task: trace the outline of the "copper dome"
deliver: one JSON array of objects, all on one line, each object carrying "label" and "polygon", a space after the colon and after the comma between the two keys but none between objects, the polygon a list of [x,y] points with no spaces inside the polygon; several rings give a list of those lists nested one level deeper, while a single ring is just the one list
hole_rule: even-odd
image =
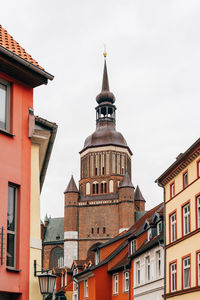
[{"label": "copper dome", "polygon": [[115,129],[115,125],[113,123],[109,122],[105,122],[102,124],[98,124],[97,128],[94,133],[87,137],[84,143],[84,146],[82,151],[81,152],[87,148],[95,147],[99,146],[108,145],[113,145],[118,146],[125,147],[129,149],[126,141],[121,133],[116,131]]}]

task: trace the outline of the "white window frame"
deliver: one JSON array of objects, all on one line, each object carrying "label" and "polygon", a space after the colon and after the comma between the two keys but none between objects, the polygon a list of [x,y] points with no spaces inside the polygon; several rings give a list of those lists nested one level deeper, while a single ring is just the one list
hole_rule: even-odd
[{"label": "white window frame", "polygon": [[188,185],[188,172],[186,171],[183,175],[183,188],[186,188]]},{"label": "white window frame", "polygon": [[84,281],[84,298],[88,298],[89,293],[88,292],[88,279],[87,279],[85,280]]},{"label": "white window frame", "polygon": [[118,295],[119,287],[119,274],[117,273],[118,274],[113,274],[113,295]]},{"label": "white window frame", "polygon": [[171,292],[175,292],[177,289],[177,265],[175,261],[174,263],[170,264],[170,273],[171,279],[170,277],[171,283]]},{"label": "white window frame", "polygon": [[[6,100],[5,117],[5,128],[0,127],[0,130],[4,130],[5,131],[10,132],[10,94],[11,94],[10,92],[11,86],[9,82],[2,79],[0,79],[0,84],[4,85],[5,87],[6,85]],[[1,106],[0,109],[1,111]]]},{"label": "white window frame", "polygon": [[95,261],[96,265],[100,263],[100,251],[98,248],[95,253]]},{"label": "white window frame", "polygon": [[176,241],[176,212],[171,215],[170,216],[170,229],[171,233],[170,240],[172,242]]},{"label": "white window frame", "polygon": [[151,279],[151,266],[150,255],[145,257],[146,272],[146,280],[148,283]]},{"label": "white window frame", "polygon": [[141,268],[140,261],[137,261],[136,264],[136,285],[140,285],[141,283]]},{"label": "white window frame", "polygon": [[172,183],[170,186],[170,195],[172,199],[175,195],[175,183]]},{"label": "white window frame", "polygon": [[135,253],[136,251],[136,239],[135,239],[131,241],[130,244],[130,253],[131,255]]},{"label": "white window frame", "polygon": [[183,235],[186,235],[190,233],[190,203],[189,203],[184,206],[183,206],[182,210],[183,208]]},{"label": "white window frame", "polygon": [[157,250],[159,251],[156,251],[156,272],[158,279],[161,275],[161,250]]},{"label": "white window frame", "polygon": [[[73,291],[77,291],[78,289],[78,283],[73,280]],[[73,276],[77,274],[78,274],[78,268],[74,268],[73,272]]]},{"label": "white window frame", "polygon": [[123,292],[128,292],[129,290],[129,271],[124,271],[123,274]]},{"label": "white window frame", "polygon": [[162,231],[162,221],[159,221],[157,224],[157,235],[159,235]]},{"label": "white window frame", "polygon": [[151,241],[150,240],[152,237],[152,228],[149,228],[147,232],[147,241]]},{"label": "white window frame", "polygon": [[[186,257],[188,258],[183,259],[183,289],[187,289],[190,288],[190,279],[191,275],[190,262],[190,257]],[[186,274],[187,270],[189,273],[189,285],[186,285]]]},{"label": "white window frame", "polygon": [[200,197],[199,195],[196,199],[197,203],[197,227],[200,228]]},{"label": "white window frame", "polygon": [[197,274],[198,278],[198,284],[200,287],[200,253],[197,253],[197,268],[198,276]]}]

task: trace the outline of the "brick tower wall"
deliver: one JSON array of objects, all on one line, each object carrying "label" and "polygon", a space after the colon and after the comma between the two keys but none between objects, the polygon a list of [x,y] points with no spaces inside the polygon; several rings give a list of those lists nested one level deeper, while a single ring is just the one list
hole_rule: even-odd
[{"label": "brick tower wall", "polygon": [[78,222],[77,224],[78,218],[78,214],[77,216],[78,210],[77,206],[78,202],[78,198],[79,196],[78,192],[69,192],[65,193],[65,207],[64,228],[64,265],[68,267],[71,267],[73,260],[78,258]]},{"label": "brick tower wall", "polygon": [[93,245],[99,242],[105,242],[119,233],[119,214],[118,203],[114,204],[106,205],[104,204],[83,206],[79,207],[79,259],[86,259],[88,249]]}]

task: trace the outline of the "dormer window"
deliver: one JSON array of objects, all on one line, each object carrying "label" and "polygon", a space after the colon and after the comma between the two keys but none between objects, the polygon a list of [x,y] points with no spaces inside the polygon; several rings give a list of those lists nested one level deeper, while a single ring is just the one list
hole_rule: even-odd
[{"label": "dormer window", "polygon": [[97,251],[95,253],[95,259],[96,265],[100,263],[100,251],[98,248]]},{"label": "dormer window", "polygon": [[162,221],[161,221],[157,223],[157,235],[159,235],[162,231]]},{"label": "dormer window", "polygon": [[150,229],[152,228],[148,229],[147,234],[147,239],[149,242],[152,237],[152,229]]},{"label": "dormer window", "polygon": [[130,246],[130,253],[131,255],[135,253],[136,251],[136,239],[135,239],[131,241]]}]

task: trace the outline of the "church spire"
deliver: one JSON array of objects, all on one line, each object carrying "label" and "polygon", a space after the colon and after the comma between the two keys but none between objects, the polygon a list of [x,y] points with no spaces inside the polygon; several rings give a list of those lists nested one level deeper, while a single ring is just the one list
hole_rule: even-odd
[{"label": "church spire", "polygon": [[103,54],[105,59],[104,60],[104,68],[103,73],[102,88],[101,92],[98,96],[97,94],[96,100],[98,104],[101,104],[105,102],[108,102],[112,104],[115,102],[115,97],[113,93],[111,91],[110,93],[109,85],[107,69],[106,58],[107,54],[104,50],[104,54]]},{"label": "church spire", "polygon": [[103,76],[102,87],[102,91],[109,91],[109,86],[108,77],[107,70],[106,59],[105,57],[104,66]]}]

